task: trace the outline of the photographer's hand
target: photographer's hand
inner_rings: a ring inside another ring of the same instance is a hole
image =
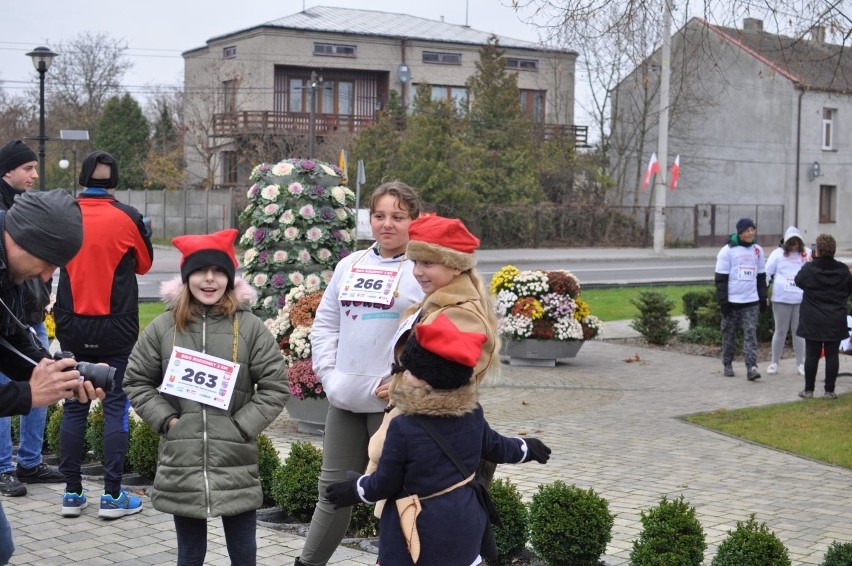
[[[73,395],[80,403],[86,403],[96,398],[103,401],[107,393],[103,389],[94,387],[90,381],[86,380],[87,381],[80,382]]]
[[[31,392],[32,407],[44,407],[63,399],[71,398],[81,385],[79,372],[74,369],[76,361],[72,359],[65,359],[57,361],[45,357],[34,368],[29,381]]]

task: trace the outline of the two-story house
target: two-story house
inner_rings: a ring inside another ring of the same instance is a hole
[[[334,134],[354,134],[371,124],[395,91],[404,107],[409,107],[418,84],[429,83],[433,97],[459,103],[467,97],[466,80],[475,73],[480,51],[492,35],[465,26],[400,14],[344,8],[314,7],[304,11],[210,39],[205,46],[185,52],[185,121],[194,134],[188,135],[185,150],[190,183],[199,186],[232,186],[246,183],[252,164],[240,159],[240,148],[263,141],[303,140],[308,136],[319,142]],[[579,144],[585,143],[587,128],[573,126],[575,52],[548,48],[526,41],[497,36],[508,69],[517,72],[522,107],[542,125],[542,131],[558,129],[576,136]],[[267,161],[293,156],[304,151],[304,144],[265,144],[279,154],[264,156]]]
[[[825,30],[817,27],[804,37],[796,38],[765,32],[761,20],[745,19],[743,29],[716,26],[694,17],[672,37],[670,123],[667,167],[680,154],[680,175],[676,191],[667,191],[666,206],[688,210],[693,219],[678,223],[676,214],[667,215],[666,240],[695,240],[702,245],[721,244],[740,216],[754,216],[761,242],[775,247],[788,224],[799,226],[809,245],[821,233],[832,233],[840,243],[852,243],[852,224],[839,221],[852,202],[852,169],[849,154],[852,142],[852,56],[847,48],[825,42]],[[631,184],[641,178],[649,156],[657,149],[659,100],[657,94],[660,51],[618,85],[616,96],[618,113],[612,116],[618,132],[626,138],[633,132],[635,144],[622,146],[622,157],[632,158]],[[646,135],[634,135],[642,127]]]

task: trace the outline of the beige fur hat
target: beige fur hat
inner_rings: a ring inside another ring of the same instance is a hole
[[[479,246],[480,240],[471,234],[460,220],[433,215],[424,215],[412,222],[409,227],[409,240],[406,251],[406,257],[411,260],[426,261],[440,264],[450,268],[465,271],[472,269],[476,264],[474,252]]]

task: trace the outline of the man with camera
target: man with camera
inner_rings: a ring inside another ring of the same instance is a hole
[[[0,385],[0,416],[26,415],[35,407],[45,407],[62,399],[75,398],[87,403],[91,399],[104,397],[104,390],[96,390],[90,382],[81,382],[79,372],[75,370],[76,362],[71,359],[54,361],[35,335],[34,331],[19,319],[22,312],[22,282],[37,278],[45,282],[50,281],[57,267],[66,265],[79,250],[83,240],[81,213],[78,204],[63,190],[46,192],[28,191],[18,196],[13,207],[8,211],[0,211],[0,370],[14,381]],[[0,504],[0,564],[6,564],[14,550],[10,526]]]
[[[57,469],[42,461],[42,451],[47,411],[46,407],[35,407],[26,415],[21,415],[19,421],[19,441],[17,453],[17,467],[13,461],[13,450],[12,425],[10,417],[0,417],[0,495],[15,497],[27,495],[27,483],[55,483],[63,480]],[[0,209],[9,210],[13,205],[17,196],[35,188],[35,183],[39,176],[37,156],[33,150],[21,140],[12,140],[0,148]],[[43,346],[48,347],[48,336],[44,321],[46,308],[50,301],[51,284],[36,278],[25,281],[22,286],[22,322],[32,327]],[[0,372],[0,383],[7,383],[9,378]]]
[[[128,432],[129,405],[122,383],[129,356],[139,334],[137,275],[146,274],[152,265],[153,251],[149,233],[138,210],[117,200],[114,195],[119,173],[115,158],[103,151],[93,151],[82,161],[79,182],[85,189],[76,198],[83,213],[84,238],[80,252],[60,272],[56,303],[53,310],[56,322],[56,334],[62,348],[74,354],[78,362],[105,363],[115,369],[112,390],[107,393],[103,404],[104,418],[104,491],[100,498],[99,518],[114,519],[142,511],[142,499],[121,489],[121,482],[129,443]],[[60,469],[67,487],[62,500],[61,515],[69,517],[79,516],[88,503],[83,490],[81,472],[89,402],[66,403],[60,430]]]

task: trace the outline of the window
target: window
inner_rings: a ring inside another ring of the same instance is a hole
[[[323,43],[314,43],[314,55],[329,56],[356,57],[356,46],[352,45],[333,44]]]
[[[521,109],[536,122],[544,122],[545,98],[546,91],[532,90],[520,90],[520,101]]]
[[[229,46],[223,48],[223,59],[232,59],[236,58],[237,52],[237,46]]]
[[[437,64],[460,65],[461,63],[461,54],[456,53],[428,52],[424,51],[422,54],[422,61],[425,63]]]
[[[354,95],[355,83],[351,81],[325,80],[316,87],[316,113],[321,114],[334,114],[350,116],[354,115],[355,109],[355,99]],[[310,113],[310,100],[311,92],[309,79],[290,78],[288,92],[288,111],[298,113]]]
[[[237,107],[236,101],[237,87],[237,80],[228,80],[222,82],[223,94],[223,102],[224,112],[229,113],[235,112]]]
[[[505,61],[505,68],[517,70],[536,71],[538,70],[538,60],[532,59],[506,58]]]
[[[467,90],[465,87],[440,85],[431,85],[431,98],[436,101],[441,100],[449,102],[459,111],[463,111],[465,102],[467,99]]]
[[[820,185],[820,191],[819,214],[819,223],[830,223],[836,221],[835,215],[836,211],[836,186],[826,185]]]
[[[223,184],[232,185],[236,185],[238,181],[238,176],[237,157],[235,151],[221,151],[222,175]]]
[[[836,113],[836,109],[823,108],[822,125],[822,150],[834,150],[834,124]]]

